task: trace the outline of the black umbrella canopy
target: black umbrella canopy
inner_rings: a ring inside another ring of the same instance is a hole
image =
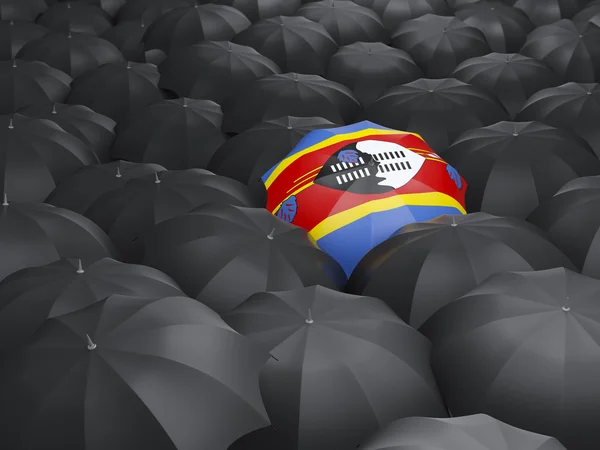
[[[555,196],[565,192],[567,192],[578,189],[591,189],[600,188],[600,176],[590,176],[586,177],[580,177],[572,180],[566,183],[556,192]]]
[[[568,129],[584,138],[593,149],[597,156],[600,157],[600,129],[597,122],[600,115],[600,85],[592,83],[588,84],[570,82],[560,86],[542,90],[531,96],[517,115],[515,120],[526,121],[541,121],[553,126]]]
[[[182,98],[174,100],[164,100],[141,109],[119,130],[112,151],[113,158],[136,162],[155,163],[170,169],[205,168],[216,150],[227,140],[221,129],[223,115],[220,106],[213,101]]]
[[[431,418],[413,417],[400,419],[391,423],[379,431],[360,446],[360,450],[401,450],[418,446],[419,450],[433,450],[437,449],[452,450],[503,450],[508,449],[531,450],[566,450],[564,446],[555,438],[520,429],[507,424],[485,414],[475,414],[470,416],[447,418]]]
[[[112,27],[110,16],[99,7],[93,5],[77,2],[68,1],[55,4],[51,6],[37,19],[37,23],[46,27],[54,32],[65,33],[79,33],[94,36],[99,36]]]
[[[103,258],[90,264],[77,260],[61,260],[42,266],[23,269],[5,278],[0,284],[0,352],[17,348],[27,342],[44,323],[48,319],[71,313],[85,308],[114,294],[119,294],[140,297],[157,297],[184,296],[176,282],[158,270],[144,266],[125,264],[109,258]]]
[[[600,12],[600,2],[596,1],[592,1],[588,3],[586,7],[582,9],[578,12],[572,18],[573,22],[580,24],[586,24],[588,21],[596,19],[596,18]]]
[[[520,428],[555,437],[570,450],[596,450],[600,432],[595,419],[600,413],[600,394],[597,381],[600,374],[600,362],[597,349],[600,315],[598,300],[600,281],[560,268],[538,272],[497,274],[458,300],[439,311],[420,331],[432,339],[434,346],[432,361],[435,374],[449,409],[455,416],[481,412]]]
[[[197,0],[127,0],[123,6],[118,12],[116,17],[117,23],[133,20],[143,20],[148,26],[158,18],[171,11],[178,8],[184,8],[194,6]]]
[[[462,134],[447,150],[442,153],[442,157],[460,173],[467,183],[466,204],[467,211],[481,211],[496,215],[524,219],[541,203],[550,198],[567,182],[581,176],[600,175],[600,162],[586,142],[581,138],[566,130],[555,128],[539,122],[500,122],[491,126],[470,130]]]
[[[127,2],[127,0],[75,0],[81,4],[87,4],[97,6],[101,8],[105,12],[110,16],[108,17],[114,18],[116,15]]]
[[[328,61],[332,54],[337,50],[338,46],[335,41],[323,26],[304,17],[294,17],[278,16],[257,22],[234,38],[233,42],[251,47],[272,60],[285,72],[296,72],[301,73],[323,75]]]
[[[352,44],[356,42],[377,42],[388,43],[390,38],[388,33],[378,15],[372,10],[347,0],[324,0],[306,4],[297,10],[296,14],[323,25],[333,39],[341,46]]]
[[[55,103],[49,104],[32,106],[20,110],[19,113],[30,117],[49,120],[55,123],[68,133],[78,138],[91,147],[101,162],[105,162],[109,160],[109,153],[110,147],[115,137],[114,129],[117,123],[110,118],[97,113],[85,106],[81,105],[71,105]]]
[[[0,20],[16,20],[33,22],[41,14],[48,8],[44,0],[0,0]]]
[[[357,42],[350,45],[342,47],[332,56],[327,67],[326,75],[327,79],[343,84],[351,89],[363,106],[367,106],[379,98],[385,91],[394,86],[411,82],[424,77],[423,72],[406,52],[381,43],[371,43]]]
[[[261,20],[279,16],[291,16],[302,4],[302,0],[217,0],[212,3],[228,5],[240,11],[253,23]]]
[[[376,297],[386,301],[399,316],[417,329],[441,307],[448,304],[475,287],[492,274],[514,270],[526,271],[562,267],[574,269],[573,264],[561,251],[548,241],[546,235],[538,228],[518,219],[497,217],[486,213],[474,213],[465,215],[445,215],[429,221],[405,226],[394,236],[373,249],[362,260],[352,274],[346,288],[351,293]]]
[[[20,49],[28,42],[40,38],[50,31],[46,28],[31,22],[8,20],[0,20],[0,61],[13,60]]]
[[[283,221],[261,208],[249,208],[220,204],[207,204],[188,213],[163,222],[145,236],[145,254],[144,263],[163,271],[173,277],[187,294],[206,304],[219,313],[229,312],[255,292],[286,290],[319,284],[331,288],[341,288],[345,281],[345,274],[337,262],[314,245],[305,230]]]
[[[21,108],[32,105],[53,103],[63,101],[68,95],[70,91],[70,84],[72,80],[70,76],[39,61],[27,61],[17,59],[10,61],[0,61],[0,114],[9,114],[17,111]]]
[[[423,16],[427,14],[442,15],[453,15],[446,0],[406,0],[402,1],[392,0],[373,0],[370,5],[362,5],[371,7],[381,18],[388,31],[392,32],[405,21]]]
[[[516,53],[509,54],[501,53],[492,53],[484,56],[472,58],[463,62],[454,70],[452,77],[469,84],[483,88],[495,95],[502,103],[512,118],[519,112],[529,97],[543,89],[560,85],[560,77],[553,72],[545,63]]]
[[[600,80],[600,47],[598,43],[600,39],[600,23],[597,27],[593,22],[578,25],[567,19],[563,19],[557,22],[537,28],[529,34],[526,42],[520,52],[524,55],[532,57],[546,63],[561,77],[564,82],[574,81],[572,82],[590,83]]]
[[[228,324],[251,340],[269,350],[272,357],[261,371],[260,384],[262,397],[273,426],[288,444],[285,448],[297,450],[353,449],[381,426],[394,419],[418,415],[446,418],[447,414],[429,365],[430,343],[400,319],[379,299],[349,295],[317,286],[283,292],[257,293],[223,317]]]
[[[494,52],[507,53],[518,52],[525,42],[528,33],[532,31],[534,27],[527,16],[523,11],[512,7],[501,1],[482,1],[464,6],[456,11],[455,16],[461,20],[467,25],[477,28],[483,33],[490,47]]]
[[[259,372],[268,355],[259,350],[247,339],[227,326],[217,314],[195,300],[184,297],[145,298],[114,295],[82,310],[48,320],[31,341],[3,361],[0,394],[4,400],[0,406],[0,417],[4,425],[0,431],[0,439],[11,448],[46,449],[50,448],[96,450],[103,448],[126,450],[133,448],[156,450],[190,450],[205,449],[224,450],[241,435],[269,424],[259,390]]]
[[[53,122],[47,120],[30,118],[19,114],[0,116],[0,182],[2,192],[8,194],[12,200],[20,202],[42,202],[62,180],[86,165],[98,163],[98,159],[89,146],[65,131]]]
[[[491,94],[481,88],[467,84],[452,78],[446,79],[422,79],[390,89],[366,109],[367,120],[395,129],[419,133],[434,151],[443,151],[462,133],[470,129],[486,126],[509,119],[508,113],[500,102]]]
[[[173,92],[182,97],[213,100],[223,106],[236,97],[237,93],[249,83],[263,77],[280,73],[279,67],[269,59],[250,47],[236,44],[228,41],[205,41],[176,51],[164,60],[159,67],[161,75],[159,86]]]
[[[123,188],[110,191],[101,196],[86,210],[85,215],[101,227],[113,240],[123,255],[123,260],[130,262],[140,262],[143,256],[142,236],[155,225],[164,221],[188,212],[201,205],[212,202],[245,206],[254,206],[253,199],[245,186],[237,181],[225,177],[217,176],[210,172],[198,168],[178,171],[168,171],[134,178],[127,182]]]
[[[223,5],[209,4],[197,5],[187,8],[179,8],[169,12],[160,17],[148,27],[144,40],[146,50],[159,49],[167,55],[177,48],[185,48],[204,40],[223,41],[228,41],[252,24],[243,13],[229,6]]]
[[[1,205],[0,224],[0,280],[21,269],[47,264],[62,259],[79,258],[92,261],[107,257],[118,259],[117,251],[107,235],[96,225],[88,219],[71,211],[43,203],[9,203],[6,194]]]
[[[109,163],[92,165],[84,167],[61,181],[48,197],[45,202],[61,208],[65,208],[80,214],[84,214],[96,200],[106,193],[123,187],[128,180],[152,174],[166,170],[163,166],[155,164],[135,163],[123,161],[117,161]]]
[[[123,123],[133,115],[147,106],[162,100],[162,96],[157,86],[159,74],[155,65],[129,62],[125,63],[106,64],[80,77],[73,82],[71,92],[66,103],[84,105],[99,113],[109,117],[119,124]],[[108,84],[106,80],[112,80]]]
[[[562,19],[569,19],[574,15],[584,8],[584,7],[590,0],[546,0],[543,4],[534,0],[517,0],[514,4],[515,8],[520,9],[525,12],[533,23],[537,27],[554,23]]]
[[[336,127],[331,121],[317,117],[286,117],[261,122],[228,140],[219,148],[211,160],[208,168],[215,173],[235,179],[245,184],[250,184],[258,180],[270,169],[289,154],[300,140],[310,132],[319,129],[324,129]]]
[[[143,19],[138,20],[124,21],[111,28],[100,36],[115,46],[122,54],[127,61],[136,62],[146,62],[144,45],[142,41],[143,37],[146,33],[147,27]]]
[[[268,76],[251,83],[225,112],[223,128],[226,133],[240,133],[263,121],[275,119],[286,116],[309,117],[321,117],[339,125],[353,123],[361,111],[361,105],[347,87],[317,75],[308,75],[293,73],[285,74]],[[247,107],[253,105],[252,109]]]
[[[457,18],[428,14],[402,23],[392,34],[392,40],[394,47],[405,50],[423,70],[428,78],[442,78],[450,76],[453,70],[462,62],[470,58],[487,54],[492,52],[483,33],[475,27],[466,24]]]

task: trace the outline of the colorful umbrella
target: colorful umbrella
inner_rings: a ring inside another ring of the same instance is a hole
[[[464,203],[466,184],[458,172],[434,153],[418,134],[394,130],[365,121],[350,126],[313,131],[300,141],[289,154],[262,177],[268,196],[266,208],[281,219],[307,229],[318,246],[337,260],[349,275],[362,257],[370,250],[393,234],[395,230],[409,223],[428,220],[444,214],[465,214]]]

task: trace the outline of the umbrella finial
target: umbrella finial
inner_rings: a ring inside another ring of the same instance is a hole
[[[67,9],[71,9],[71,4],[69,1],[67,4]]]
[[[8,206],[9,204],[7,194],[5,191],[3,194],[3,201],[2,206]]]
[[[58,114],[57,113],[56,107],[56,103],[53,103],[53,105],[51,113],[54,115]]]
[[[118,178],[121,178],[122,176],[120,169],[120,161],[117,166],[116,175],[114,175]]]
[[[17,67],[16,60],[17,59],[13,59],[13,62],[12,67],[15,68]]]
[[[12,18],[10,21],[10,25],[13,26],[14,25],[14,21]]]
[[[143,18],[141,20],[141,24],[140,24],[143,29],[145,26],[145,22]]]
[[[87,334],[86,333],[86,338],[88,343],[87,348],[89,351],[94,350],[97,346],[92,340],[90,336]]]
[[[314,320],[312,318],[312,313],[311,309],[308,309],[308,316],[306,320],[305,319],[305,323],[310,324],[314,323]]]
[[[565,312],[569,312],[571,308],[570,307],[570,298],[568,295],[566,298],[565,304],[562,308],[563,311]]]
[[[13,119],[12,115],[10,119],[9,118],[9,123],[8,128],[10,129],[14,129]]]
[[[69,31],[68,36],[69,40],[70,39],[72,38],[72,34],[71,31]]]
[[[274,227],[269,234],[268,233],[267,237],[269,240],[273,240],[274,239],[274,235],[275,229]]]
[[[232,43],[230,42],[228,42],[228,52],[232,52]]]
[[[127,61],[127,67],[126,65],[127,69],[131,69],[131,65],[130,61]]]
[[[298,80],[298,74],[296,73],[294,73],[293,76],[294,81],[297,82]]]
[[[451,226],[454,227],[455,227],[459,224],[456,223],[456,219],[454,215],[452,215],[452,222]]]
[[[161,181],[159,177],[159,172],[155,172],[155,184],[161,183]]]
[[[187,108],[188,107],[187,98],[185,97],[183,97],[183,107]]]
[[[368,54],[371,55],[372,55],[372,49],[370,46],[368,49]]]
[[[78,259],[78,268],[76,272],[76,273],[80,274],[84,273],[84,270],[82,264],[82,260],[80,259]]]

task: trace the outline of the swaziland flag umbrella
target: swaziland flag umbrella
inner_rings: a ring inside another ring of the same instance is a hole
[[[313,131],[303,138],[289,154],[262,177],[268,196],[266,208],[281,219],[307,229],[318,246],[337,260],[349,275],[359,261],[367,252],[390,236],[400,227],[413,222],[428,220],[444,214],[465,214],[464,203],[466,184],[457,171],[434,153],[419,135],[387,128],[366,121],[350,126]]]

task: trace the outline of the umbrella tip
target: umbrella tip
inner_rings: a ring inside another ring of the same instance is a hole
[[[571,308],[567,306],[563,306],[562,309],[565,312],[569,312]]]
[[[312,313],[311,309],[308,309],[308,316],[306,320],[305,319],[305,323],[310,324],[314,323],[314,321],[312,317]]]
[[[295,80],[297,83],[298,79],[298,75],[299,74],[295,73],[293,75],[294,82]]]
[[[2,206],[8,206],[9,204],[7,194],[5,191],[3,194],[3,201]]]
[[[10,21],[10,25],[13,26],[14,25],[14,21],[12,18]]]
[[[69,1],[67,4],[67,9],[70,9],[71,8],[71,4]]]
[[[13,62],[12,67],[15,68],[17,67],[16,60],[17,59],[13,59]]]
[[[230,42],[228,42],[228,52],[232,52],[232,43]]]
[[[188,107],[187,99],[185,96],[183,99],[183,107],[187,107],[186,108]]]
[[[14,129],[13,118],[12,116],[9,120],[9,123],[8,128],[10,129]]]
[[[51,113],[55,115],[56,113],[57,115],[56,104],[57,103],[53,103],[53,105]]]
[[[84,273],[84,270],[82,266],[82,260],[80,259],[78,259],[78,268],[76,272],[76,273],[80,274]]]
[[[70,39],[72,38],[72,34],[71,31],[69,31],[68,36],[69,40]]]
[[[458,224],[457,225],[455,216],[452,216],[452,221],[451,225],[452,227],[456,227]]]
[[[122,176],[120,169],[120,166],[117,166],[116,175],[114,175],[118,178],[121,178]]]
[[[87,348],[89,351],[94,350],[97,346],[92,340],[90,336],[87,334],[86,333],[86,338],[88,343]]]
[[[140,24],[142,28],[145,27],[145,22],[143,18],[142,17],[141,22]]]
[[[130,61],[127,61],[127,69],[131,69],[131,65]]]
[[[587,95],[591,95],[592,93],[592,92],[588,90],[587,93]]]
[[[161,183],[161,181],[159,177],[159,173],[157,172],[155,172],[155,184]]]
[[[268,233],[267,237],[269,240],[273,240],[274,239],[274,235],[275,229],[274,227],[269,234]]]

